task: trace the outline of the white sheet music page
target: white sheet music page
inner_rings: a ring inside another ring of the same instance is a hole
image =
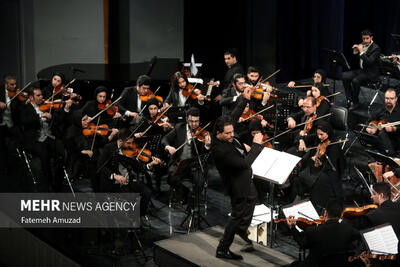
[[[310,220],[310,218],[311,218],[315,220],[321,219],[320,218],[311,201],[306,201],[298,203],[285,207],[282,209],[285,216],[287,219],[289,216],[293,216],[296,219],[300,217],[302,217]],[[299,214],[301,213],[306,215],[307,216],[301,215]]]
[[[266,178],[280,184],[283,184],[296,165],[302,158],[287,153],[268,148],[264,148],[252,165],[253,174],[262,177]]]
[[[398,240],[391,225],[383,225],[385,226],[378,227],[373,230],[362,233],[364,238],[367,243],[369,250],[374,254],[398,254]]]

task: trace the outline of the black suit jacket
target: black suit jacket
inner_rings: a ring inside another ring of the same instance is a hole
[[[120,109],[121,116],[122,115],[124,115],[127,110],[133,112],[138,112],[137,108],[138,102],[137,100],[138,94],[136,86],[132,86],[134,87],[126,87],[123,91],[121,95],[122,96],[121,100],[117,104]],[[142,104],[140,108],[143,108],[144,105],[142,101]]]
[[[307,267],[319,266],[321,259],[324,255],[328,255],[347,251],[353,248],[352,243],[354,241],[360,239],[360,235],[358,231],[354,229],[351,225],[345,222],[340,223],[336,220],[329,220],[317,227],[311,227],[300,233],[296,228],[292,228],[291,230],[294,237],[301,247],[310,249],[310,254],[300,266],[309,266]]]
[[[222,91],[221,99],[220,100],[220,104],[222,107],[222,114],[225,115],[226,115],[232,112],[235,107],[237,99],[236,100],[234,103],[234,97],[237,96],[236,90],[232,87],[228,87]]]
[[[374,42],[373,42],[366,52],[362,55],[360,57],[359,53],[357,54],[358,60],[362,59],[363,61],[363,70],[366,74],[370,80],[375,81],[377,80],[380,74],[379,65],[379,58],[381,51],[380,47]],[[358,66],[360,66],[359,63]]]
[[[229,68],[228,69],[224,77],[223,83],[222,85],[222,89],[229,87],[232,81],[233,75],[237,73],[245,74],[244,68],[242,66],[238,61],[237,63],[233,65]]]
[[[174,129],[170,131],[167,135],[164,136],[161,142],[164,148],[168,145],[177,148],[185,142],[187,137],[187,133],[186,128],[187,124],[185,122],[181,122],[181,123],[176,124]],[[195,139],[196,145],[200,155],[208,152],[203,143]],[[181,149],[173,155],[173,159],[179,159],[182,153],[183,149]],[[193,143],[191,143],[192,148],[192,152],[193,154],[195,150]]]

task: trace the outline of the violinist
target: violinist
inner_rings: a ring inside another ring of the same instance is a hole
[[[333,199],[339,199],[343,196],[340,176],[341,166],[340,164],[341,154],[337,144],[330,145],[333,134],[333,130],[329,124],[321,121],[316,130],[317,139],[311,144],[315,144],[314,149],[309,150],[303,157],[300,171],[297,175],[293,175],[290,177],[291,189],[291,199],[297,195],[302,199],[306,194],[310,194],[310,199],[314,204],[324,208],[328,200]]]
[[[241,116],[239,117],[238,122],[235,127],[236,131],[239,136],[240,139],[249,133],[249,124],[254,121],[258,121],[263,129],[269,125],[267,121],[263,119],[263,116],[258,114],[254,116],[255,112],[250,107],[251,102],[248,103],[247,103],[245,108]]]
[[[21,105],[20,120],[22,125],[23,141],[24,146],[28,152],[35,156],[39,157],[41,165],[41,175],[42,179],[39,183],[43,191],[51,190],[52,185],[58,187],[62,181],[62,177],[64,177],[62,169],[63,165],[63,161],[64,147],[62,141],[54,135],[53,131],[64,118],[72,104],[72,101],[67,102],[61,113],[57,112],[51,113],[48,111],[41,111],[40,106],[44,102],[41,89],[32,87],[28,90],[28,94],[30,102],[25,105]],[[52,177],[52,173],[53,166],[50,164],[52,156],[55,160],[55,170],[56,176]]]
[[[335,262],[337,266],[347,266],[347,255],[340,256],[340,253],[351,252],[354,248],[353,242],[361,238],[360,233],[348,223],[344,222],[339,223],[339,219],[341,215],[343,208],[340,202],[331,200],[327,204],[324,216],[326,220],[325,222],[317,227],[307,227],[304,232],[300,232],[295,228],[296,222],[295,220],[287,220],[287,223],[292,233],[294,238],[301,248],[310,249],[309,255],[305,259],[304,261],[296,261],[291,264],[291,266],[306,267],[313,267],[324,266],[322,263]]]
[[[325,97],[329,94],[328,88],[319,83],[311,87],[311,94],[316,100],[317,109],[316,112],[317,116],[321,116],[326,114],[329,113],[331,105],[330,101]]]
[[[208,153],[210,148],[211,140],[210,136],[207,131],[202,131],[204,139],[202,143],[196,135],[196,130],[201,130],[200,125],[200,110],[192,106],[187,112],[186,117],[186,123],[183,122],[176,124],[175,128],[162,138],[162,144],[171,157],[169,167],[168,183],[172,189],[174,189],[176,193],[176,198],[184,204],[188,203],[191,208],[194,200],[193,195],[187,187],[182,184],[182,180],[186,177],[191,177],[195,186],[199,188],[198,192],[202,192],[204,184],[204,177],[202,174],[197,162],[196,146],[200,156],[201,155]]]
[[[162,115],[159,111],[159,106],[160,108],[161,104],[156,98],[155,98],[148,100],[147,105],[147,106],[144,112],[144,116],[150,121],[154,123],[152,123],[152,127],[147,133],[147,135],[162,134],[164,135],[166,132],[170,131],[173,127],[171,123],[170,124],[169,119],[166,115]]]
[[[317,126],[320,121],[312,121],[317,118],[316,112],[317,108],[316,104],[317,104],[315,97],[308,96],[304,101],[301,111],[292,115],[287,119],[288,123],[288,128],[292,129],[299,123],[307,122],[298,132],[295,137],[294,146],[288,149],[286,152],[295,155],[299,156],[303,156],[305,152],[306,145],[308,145],[315,140]]]
[[[9,157],[8,152],[15,150],[16,143],[20,143],[20,131],[18,131],[18,114],[19,110],[18,108],[19,104],[17,98],[12,101],[9,92],[16,92],[16,78],[13,76],[8,74],[3,77],[3,84],[0,88],[0,160],[1,164],[0,169],[0,177],[5,176],[8,164],[7,163]],[[16,142],[12,145],[10,141]]]
[[[134,157],[128,156],[127,150],[129,151],[134,145],[134,138],[130,136],[129,129],[123,128],[119,132],[117,141],[111,142],[105,146],[98,162],[98,168],[100,172],[100,192],[133,192],[140,193],[141,197],[140,204],[140,214],[142,217],[146,215],[151,195],[151,190],[137,178],[139,173],[147,172],[149,170],[155,165],[160,164],[160,159],[153,157],[149,163],[145,164],[140,162]]]
[[[114,105],[111,109],[115,111],[110,113],[112,114],[108,114],[108,112],[104,112],[97,117],[93,122],[92,118],[98,114],[99,112],[103,111],[102,109],[107,106],[107,88],[103,86],[99,86],[95,89],[94,96],[94,100],[89,101],[82,107],[81,112],[82,117],[87,114],[91,123],[98,124],[107,124],[109,129],[113,129],[112,130],[109,136],[110,141],[115,135],[119,130],[115,127],[116,119],[121,118],[121,115]]]
[[[136,86],[126,87],[121,94],[122,98],[119,102],[117,106],[121,109],[121,113],[126,117],[130,118],[130,122],[134,124],[137,123],[138,118],[139,120],[141,110],[145,107],[146,103],[142,100],[148,93],[150,89],[151,83],[151,78],[146,75],[140,75],[136,82]]]
[[[230,87],[224,89],[221,97],[220,104],[222,107],[222,115],[226,115],[231,113],[235,107],[236,101],[239,96],[243,93],[245,88],[250,86],[246,83],[245,77],[242,73],[237,73],[233,75]]]
[[[301,86],[310,85],[306,87],[301,87],[306,89],[308,94],[308,91],[310,91],[311,86],[317,84],[321,83],[322,84],[326,84],[327,75],[324,69],[318,69],[316,70],[315,71],[312,80],[304,82],[300,82],[290,81],[287,86],[290,88],[294,88],[297,86]]]
[[[364,215],[359,218],[353,219],[349,221],[355,228],[361,230],[377,226],[382,224],[387,223],[391,224],[395,233],[398,239],[400,236],[400,203],[391,201],[391,189],[389,184],[384,182],[380,182],[373,185],[372,189],[373,187],[371,198],[374,204],[378,205],[378,208],[371,211]],[[392,266],[399,266],[399,259],[397,256],[396,264]]]
[[[398,151],[400,150],[400,135],[399,126],[391,126],[385,127],[381,130],[379,130],[373,125],[366,127],[367,133],[377,135],[383,146],[376,148],[381,151],[391,156],[396,156]],[[375,116],[370,118],[369,122],[383,122],[383,124],[390,122],[396,122],[400,121],[400,109],[397,104],[398,98],[394,89],[388,88],[385,93],[385,107]]]
[[[74,93],[72,88],[64,88],[66,83],[66,80],[64,74],[60,72],[57,72],[52,75],[51,79],[50,84],[42,89],[43,97],[45,100],[49,99],[50,101],[59,100],[59,99],[64,100],[70,99],[77,100],[79,96],[75,93]]]
[[[171,80],[171,88],[169,93],[165,101],[165,106],[173,105],[175,107],[182,107],[188,104],[190,107],[194,106],[201,109],[204,109],[205,99],[206,97],[202,94],[201,90],[195,92],[195,88],[189,83],[188,79],[184,73],[180,72],[173,73]]]
[[[260,79],[260,72],[258,68],[254,66],[249,66],[247,70],[247,82],[252,86],[256,86],[258,83]],[[270,85],[268,81],[264,83],[260,83],[260,85],[263,89],[264,91],[268,92],[272,92],[273,90],[272,86]]]
[[[360,87],[362,83],[370,81],[371,82],[376,82],[379,78],[380,73],[379,66],[379,57],[381,52],[381,48],[373,41],[373,33],[369,30],[361,31],[362,44],[354,44],[352,47],[354,56],[355,54],[359,62],[359,69],[343,72],[343,83],[347,100],[347,107],[351,107],[353,109],[357,108],[359,105],[359,100],[358,96],[360,91]],[[351,106],[351,102],[353,105]]]

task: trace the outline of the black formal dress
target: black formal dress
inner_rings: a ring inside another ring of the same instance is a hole
[[[360,87],[362,83],[370,81],[370,82],[374,82],[378,80],[380,74],[379,65],[379,57],[381,52],[380,48],[374,41],[367,50],[367,51],[360,56],[360,52],[356,55],[359,61],[362,68],[342,73],[343,83],[347,100],[352,102],[356,105],[359,101],[358,96],[360,91]]]
[[[322,224],[317,227],[310,227],[300,233],[294,226],[291,230],[295,239],[301,247],[310,249],[310,253],[304,262],[294,261],[291,266],[306,267],[310,267],[327,266],[327,264],[334,264],[328,266],[341,266],[347,264],[347,258],[345,254],[341,258],[338,253],[344,253],[353,249],[353,241],[360,239],[360,234],[349,224],[345,222],[339,223],[337,219],[331,219]],[[324,265],[320,264],[324,263]]]

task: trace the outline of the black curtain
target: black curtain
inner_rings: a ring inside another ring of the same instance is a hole
[[[323,48],[341,51],[343,42],[344,0],[329,0],[325,1],[313,0],[300,1],[292,0],[285,0],[283,1],[278,1],[277,12],[277,68],[281,69],[278,77],[278,81],[286,81],[304,78],[312,76],[314,70],[321,67],[329,71],[330,69],[328,64],[327,55]]]

